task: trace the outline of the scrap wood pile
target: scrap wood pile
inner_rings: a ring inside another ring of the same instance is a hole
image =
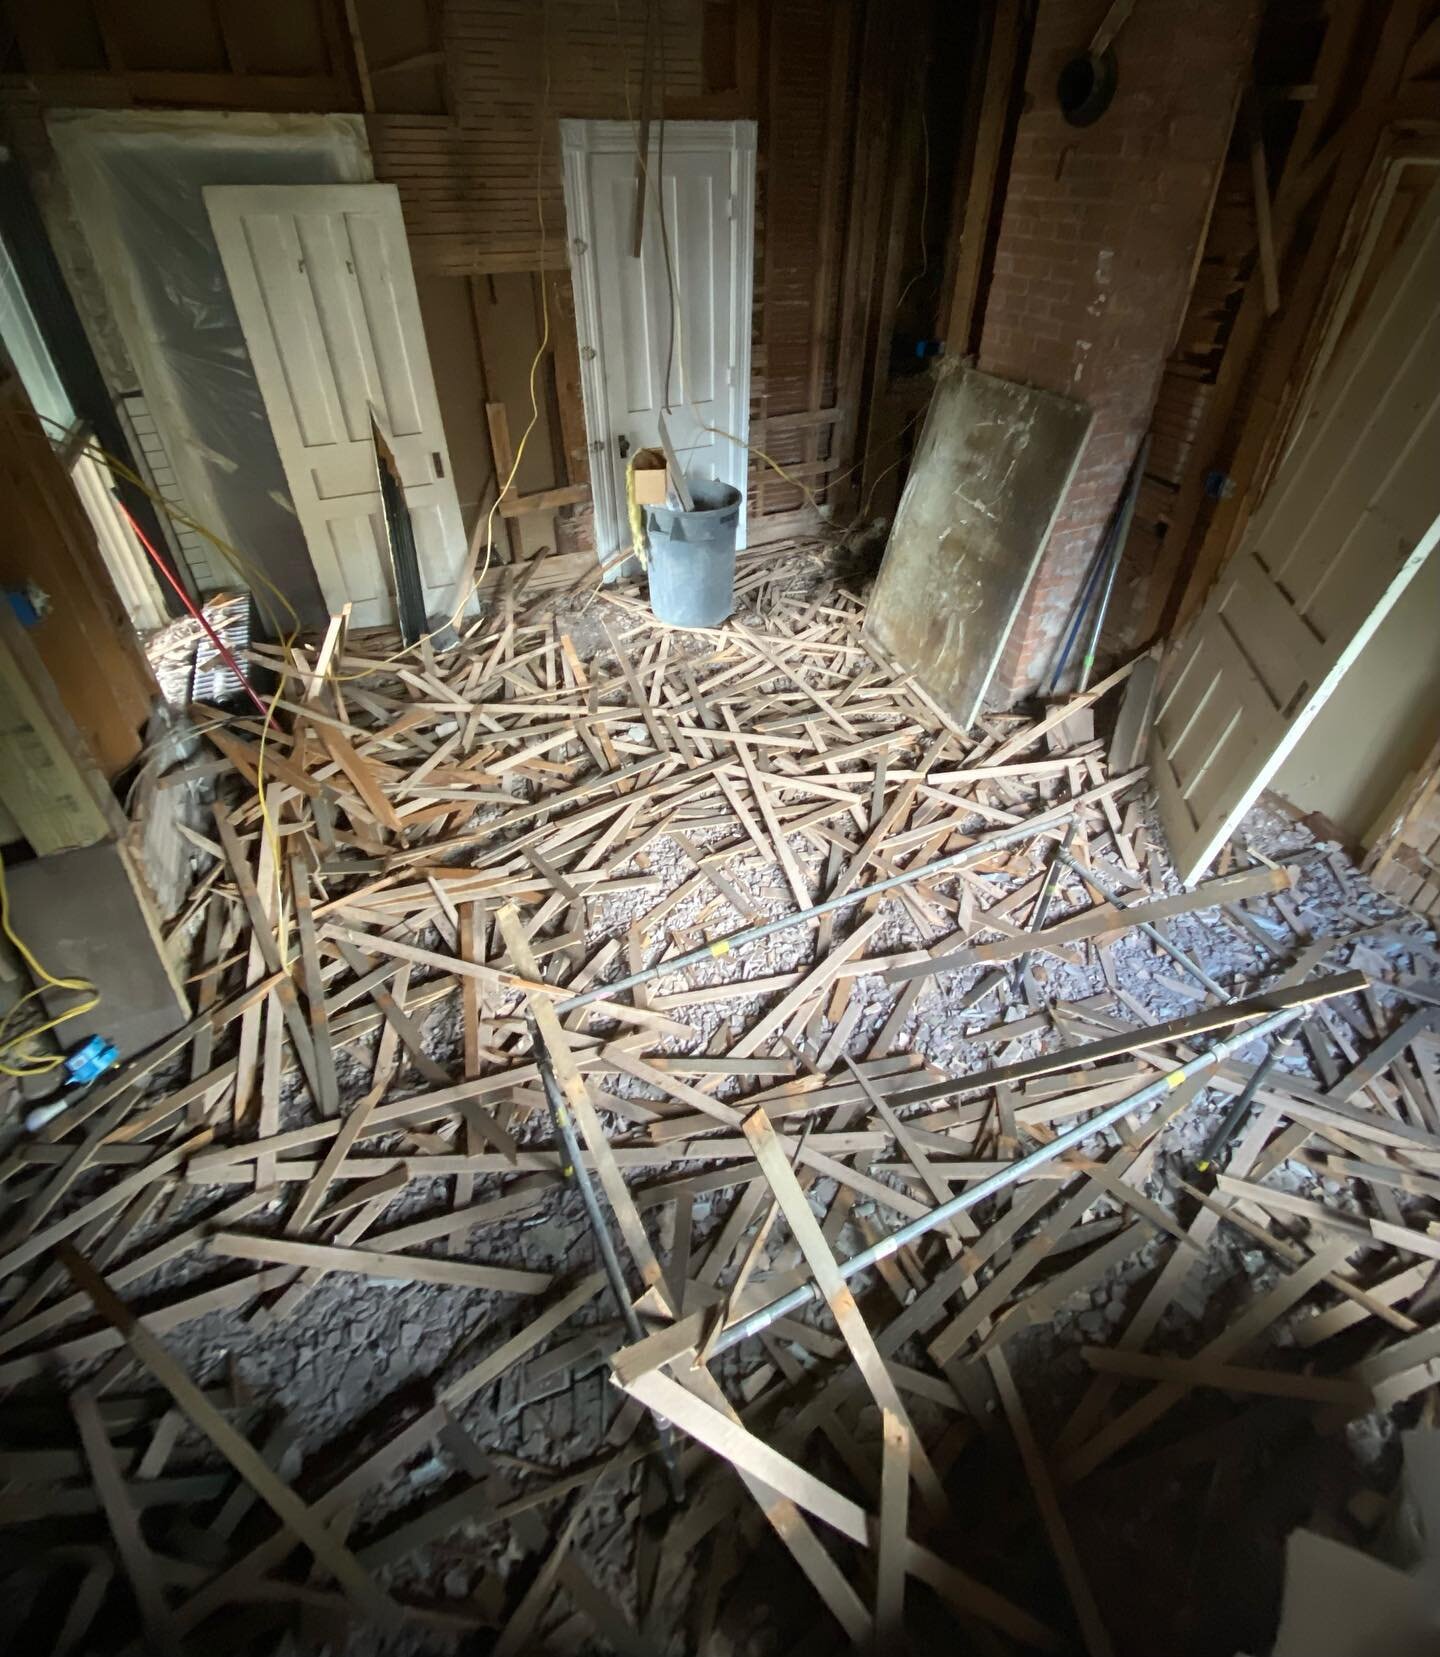
[[[800,599],[772,588],[766,628],[671,634],[622,596],[564,615],[503,605],[483,636],[448,654],[389,658],[384,637],[346,637],[339,621],[279,686],[275,721],[215,719],[207,735],[233,772],[197,845],[209,864],[175,938],[192,944],[193,1022],[93,1088],[6,1158],[0,1339],[9,1621],[56,1651],[274,1648],[275,1634],[421,1650],[482,1629],[497,1650],[705,1651],[715,1628],[817,1652],[955,1620],[977,1651],[1116,1649],[1074,1502],[1101,1468],[1160,1446],[1199,1388],[1282,1399],[1330,1424],[1433,1386],[1440,1354],[1430,1283],[1440,1251],[1440,1094],[1433,947],[1405,918],[1360,910],[1340,860],[1238,858],[1191,893],[1175,888],[1145,820],[1141,769],[1110,776],[1086,712],[1125,672],[1033,721],[1000,715],[963,734],[869,647],[859,601],[832,586]],[[1124,1313],[1082,1348],[1089,1379],[1055,1422],[1023,1370],[1029,1338],[1115,1282]],[[1264,1257],[1264,1282],[1183,1341],[1159,1337],[1235,1240]],[[963,1490],[1018,1454],[1026,1500],[978,1513]],[[1013,1540],[1036,1525],[1054,1559],[1036,1575]],[[1205,1152],[1176,1156],[1191,1121]]]

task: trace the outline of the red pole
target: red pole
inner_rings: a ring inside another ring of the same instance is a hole
[[[268,718],[269,710],[251,685],[235,657],[202,611],[196,606],[168,566],[160,557],[125,504],[117,499],[117,504],[132,530],[158,570],[175,592],[191,616],[199,623],[262,717]]]

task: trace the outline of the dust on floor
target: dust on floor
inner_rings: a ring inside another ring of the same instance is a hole
[[[163,1313],[164,1343],[406,1612],[399,1628],[353,1620],[324,1569],[274,1537],[275,1520],[196,1432],[159,1446],[129,1487],[143,1501],[146,1566],[162,1586],[158,1616],[209,1649],[777,1651],[834,1649],[844,1636],[726,1462],[677,1433],[686,1496],[675,1505],[656,1466],[648,1413],[611,1382],[611,1356],[631,1341],[599,1283],[541,1341],[525,1331],[598,1262],[574,1185],[560,1180],[521,995],[507,978],[482,981],[455,959],[514,972],[495,912],[518,902],[544,977],[571,990],[698,948],[705,956],[565,1024],[667,1282],[688,1313],[719,1302],[748,1270],[739,1311],[767,1301],[806,1274],[788,1225],[770,1217],[770,1190],[737,1131],[722,1156],[695,1093],[744,1114],[761,1101],[806,1151],[849,1170],[837,1179],[804,1160],[811,1206],[841,1260],[987,1170],[1034,1150],[1100,1103],[1077,1060],[1012,1074],[1040,1056],[1112,1037],[1136,1037],[1097,1081],[1114,1096],[1165,1071],[1205,1042],[1146,1048],[1141,1029],[1270,987],[1299,961],[1310,975],[1359,966],[1369,986],[1310,1008],[1258,1107],[1215,1161],[1225,1172],[1318,1203],[1335,1222],[1379,1219],[1426,1237],[1433,1197],[1419,1172],[1440,1147],[1435,1049],[1420,1022],[1350,1104],[1341,1084],[1407,1020],[1407,984],[1435,982],[1434,937],[1271,809],[1253,811],[1226,857],[1227,875],[1269,879],[1268,894],[1174,915],[1164,933],[1215,988],[1118,917],[1080,943],[1042,941],[1032,954],[1014,936],[1027,925],[1069,801],[1085,796],[1073,853],[1125,902],[1179,893],[1140,779],[1118,787],[1076,724],[1031,735],[1025,721],[997,716],[967,737],[867,651],[860,604],[808,564],[753,566],[743,617],[709,634],[658,629],[625,593],[555,609],[504,603],[458,653],[388,662],[383,639],[350,640],[333,687],[296,685],[269,745],[273,842],[269,848],[246,768],[257,763],[258,722],[236,718],[220,733],[240,781],[226,819],[259,902],[272,895],[275,844],[313,908],[313,960],[299,962],[313,1053],[333,1048],[338,1120],[378,1112],[296,1228],[297,1193],[312,1188],[334,1125],[295,1066],[296,1038],[276,994],[109,1105],[58,1127],[74,1190],[52,1188],[56,1163],[15,1154],[12,1214],[46,1190],[45,1218],[88,1249],[130,1305]],[[1276,1302],[1232,1361],[1286,1376],[1337,1374],[1427,1320],[1432,1250],[1400,1269],[1371,1231],[1351,1245],[1356,1276],[1380,1285],[1348,1328],[1331,1279],[1284,1305],[1286,1280],[1331,1239],[1315,1216],[1257,1207],[1254,1194],[1219,1196],[1199,1166],[1261,1043],[1161,1127],[1150,1109],[1084,1139],[1068,1163],[988,1200],[954,1237],[932,1236],[851,1283],[947,1491],[939,1520],[911,1501],[910,1532],[965,1576],[923,1589],[911,1576],[904,1613],[912,1639],[955,1637],[979,1651],[1018,1650],[1090,1608],[1117,1651],[1177,1653],[1263,1646],[1286,1532],[1317,1509],[1346,1518],[1355,1491],[1393,1476],[1394,1411],[1261,1398],[1186,1384],[1153,1429],[1133,1414],[1164,1389],[1094,1367],[1085,1350],[1211,1352],[1256,1307]],[[45,1250],[8,1278],[0,1380],[9,1387],[10,1522],[43,1547],[110,1535],[57,1393],[99,1378],[117,1457],[171,1430],[145,1367],[118,1350]],[[859,1387],[828,1315],[809,1309],[709,1366],[747,1428],[865,1507],[877,1511],[881,1469],[879,1408]],[[253,947],[229,846],[205,860],[200,896],[176,931],[214,1007],[241,997],[267,965]],[[844,881],[858,889],[1054,810],[1053,824],[953,869],[727,953],[711,946],[744,925],[794,912]],[[535,1273],[543,1293],[378,1278],[265,1256],[264,1239]],[[74,1231],[78,1201],[184,1147],[130,1203]],[[1068,1529],[1058,1539],[1038,1518],[1015,1432],[1033,1432]],[[865,1615],[874,1602],[872,1561],[817,1523]],[[129,1591],[76,1650],[118,1649],[137,1632]],[[1096,900],[1067,869],[1047,924],[1090,913]],[[771,1018],[791,988],[827,958],[850,967]],[[992,959],[903,979],[896,970],[974,947]],[[149,1120],[191,1075],[219,1077],[176,1115]],[[911,1130],[902,1141],[847,1068],[855,1063]],[[1346,1108],[1401,1126],[1378,1141],[1339,1119]],[[959,1081],[921,1104],[903,1100],[925,1083],[989,1075],[966,1092]],[[31,1577],[73,1581],[76,1558],[59,1554]],[[192,1296],[218,1285],[229,1305],[191,1318]],[[72,1452],[70,1462],[16,1459],[21,1443]],[[442,1090],[470,1075],[485,1084],[464,1107]],[[358,977],[391,996],[395,1016],[351,989]],[[1319,1307],[1336,1333],[1307,1345]],[[126,1147],[110,1166],[96,1127]]]

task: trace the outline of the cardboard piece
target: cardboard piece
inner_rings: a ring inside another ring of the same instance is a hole
[[[633,490],[636,503],[641,506],[666,505],[668,489],[666,459],[660,448],[642,448],[636,452],[633,461]]]

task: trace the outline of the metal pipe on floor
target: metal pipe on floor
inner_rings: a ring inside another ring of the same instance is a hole
[[[1027,930],[1033,933],[1043,928],[1058,885],[1062,860],[1069,862],[1067,854],[1074,837],[1076,826],[1073,818],[1067,825],[1063,836],[1052,856],[1033,910]],[[1017,984],[1023,982],[1033,952],[1027,950],[1019,957],[1014,969],[1014,980]]]
[[[601,1260],[631,1341],[643,1340],[645,1334],[627,1286],[622,1266],[566,1104],[554,1073],[548,1050],[534,1018],[530,1019],[530,1033],[534,1055],[554,1127],[567,1165],[561,1171],[575,1182],[592,1228]],[[672,1497],[678,1503],[684,1500],[684,1487],[668,1422],[656,1417],[661,1455]]]
[[[1229,993],[1212,978],[1188,955],[1166,937],[1158,928],[1148,921],[1131,921],[1127,924],[1135,926],[1181,967],[1197,979],[1205,989],[1224,1001]],[[1070,868],[1084,883],[1089,885],[1124,916],[1131,907],[1130,901],[1119,898],[1097,878],[1094,871],[1084,867],[1062,847],[1056,854],[1056,859]]]
[[[1236,1031],[1207,1050],[1063,1134],[888,1235],[863,1252],[838,1264],[842,1277],[850,1279],[953,1218],[1021,1180],[1135,1110],[1171,1092],[1185,1082],[1217,1066],[1245,1043],[1276,1031],[1287,1022],[1305,1016],[1306,1007],[1285,1008],[1244,1029]],[[711,1357],[763,1331],[778,1319],[822,1297],[813,1283],[807,1283],[730,1325],[710,1347]]]
[[[1147,433],[1140,446],[1132,466],[1121,502],[1112,545],[1109,550],[1105,578],[1099,597],[1077,687],[1083,693],[1088,687],[1105,618],[1119,568],[1123,558],[1138,499],[1139,491],[1151,444],[1151,435]]]
[[[1228,1143],[1248,1113],[1257,1093],[1287,1042],[1278,1042],[1267,1050],[1206,1146],[1201,1159],[1195,1164],[1199,1172],[1208,1171],[1216,1158]]]

